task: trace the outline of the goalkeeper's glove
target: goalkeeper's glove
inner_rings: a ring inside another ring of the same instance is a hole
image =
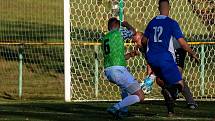
[[[150,94],[151,92],[154,80],[155,79],[152,79],[156,77],[154,75],[150,75],[155,77],[152,78],[149,76],[148,75],[140,85],[142,90],[143,90],[144,94]]]

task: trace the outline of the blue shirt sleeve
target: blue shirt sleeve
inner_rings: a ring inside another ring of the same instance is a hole
[[[133,31],[123,28],[120,28],[120,31],[124,40],[132,37],[134,33],[133,32]]]
[[[180,28],[178,23],[175,21],[173,23],[173,36],[178,40],[180,38],[184,38],[183,34]]]

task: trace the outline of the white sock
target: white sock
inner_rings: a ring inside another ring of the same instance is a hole
[[[123,99],[123,100],[118,103],[117,103],[113,106],[118,109],[118,110],[124,107],[134,104],[138,102],[140,102],[140,100],[138,96],[136,95],[130,95],[126,97]]]

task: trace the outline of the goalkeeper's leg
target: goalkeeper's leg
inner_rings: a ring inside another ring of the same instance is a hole
[[[122,100],[128,96],[128,92],[124,90],[121,90],[121,96]],[[128,114],[128,107],[127,106],[125,107],[120,109],[121,112],[126,114],[127,112]]]
[[[116,118],[121,118],[120,111],[122,109],[130,105],[134,104],[138,102],[143,102],[144,98],[144,94],[140,87],[139,83],[135,79],[128,71],[125,67],[114,67],[110,68],[106,68],[105,70],[105,74],[109,80],[119,86],[121,90],[123,90],[130,94],[131,94],[124,98],[119,102],[115,104],[111,107],[107,109],[107,112],[111,114]]]
[[[124,110],[130,105],[134,104],[138,102],[143,102],[144,100],[144,95],[137,81],[137,84],[133,85],[130,85],[126,90],[132,95],[129,95],[123,99],[121,99],[123,100],[115,104],[109,108],[108,107],[107,112],[111,114],[116,118],[118,119],[119,118],[126,117],[129,115],[125,115],[120,111]],[[138,86],[138,90],[136,90],[137,88]]]

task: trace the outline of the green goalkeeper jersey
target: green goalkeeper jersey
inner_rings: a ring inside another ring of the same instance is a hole
[[[113,66],[126,66],[125,53],[124,41],[120,31],[116,29],[114,30],[113,30],[109,32],[103,37],[102,42],[102,47],[104,59],[104,66],[105,68]]]

